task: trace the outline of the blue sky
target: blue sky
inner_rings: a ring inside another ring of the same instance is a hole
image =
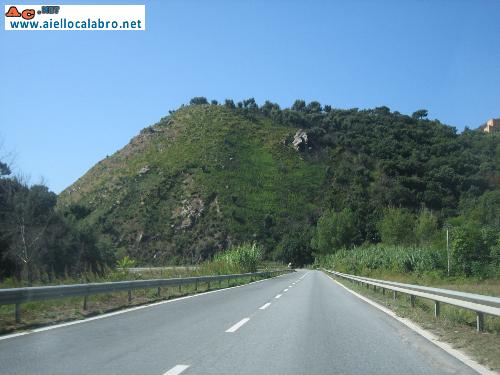
[[[490,117],[500,117],[500,6],[499,0],[419,0],[391,1],[353,0],[335,1],[235,0],[219,1],[164,0],[146,2],[146,31],[129,32],[91,31],[10,32],[0,30],[2,84],[0,91],[0,136],[3,140],[3,150],[15,152],[15,170],[31,176],[33,183],[43,177],[52,190],[59,192],[74,181],[101,159],[122,147],[143,128],[154,123],[194,95],[220,100],[227,98],[238,100],[254,96],[260,104],[267,99],[288,107],[298,98],[313,100],[339,108],[366,108],[384,105],[404,113],[410,113],[421,108],[429,109],[429,116],[462,130],[465,126],[476,127]],[[107,1],[106,5],[142,2]],[[39,0],[22,2],[29,4],[40,4]],[[64,0],[59,5],[72,3]]]

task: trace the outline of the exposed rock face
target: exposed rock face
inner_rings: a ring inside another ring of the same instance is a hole
[[[308,143],[308,138],[307,133],[302,129],[300,129],[295,133],[293,141],[293,145],[296,150],[301,151],[305,149]]]
[[[148,167],[147,165],[143,167],[139,170],[138,174],[141,175],[145,174],[150,171],[149,165]]]
[[[180,217],[182,220],[179,227],[182,230],[190,228],[202,214],[204,210],[204,202],[199,198],[193,198],[195,199],[188,200],[186,199],[182,201],[182,208],[178,212],[174,214],[174,217]]]

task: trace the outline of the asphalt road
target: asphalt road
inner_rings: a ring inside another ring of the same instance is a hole
[[[319,271],[299,271],[294,273],[244,286],[183,299],[82,323],[16,337],[0,340],[0,371],[1,375],[14,374],[121,374],[177,375],[210,374],[244,375],[249,374],[385,374],[476,374],[471,369],[384,313],[355,297]]]

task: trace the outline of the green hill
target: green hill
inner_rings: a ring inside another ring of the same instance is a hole
[[[282,109],[269,102],[259,108],[252,99],[234,105],[228,100],[225,105],[209,104],[199,98],[191,105],[182,107],[154,125],[144,129],[123,148],[97,164],[58,196],[58,209],[81,226],[91,228],[120,257],[127,254],[144,263],[197,262],[230,245],[245,242],[257,242],[263,245],[268,256],[286,260],[295,257],[289,253],[301,249],[300,259],[307,260],[311,252],[310,244],[318,219],[327,211],[337,212],[348,209],[354,222],[350,245],[380,241],[377,224],[387,206],[402,208],[415,213],[425,207],[437,215],[440,224],[447,218],[464,215],[474,209],[482,195],[499,189],[500,180],[497,168],[500,151],[497,135],[468,130],[458,135],[454,128],[426,119],[426,111],[418,111],[412,116],[406,116],[382,107],[371,110],[338,110],[312,102],[307,105],[298,100],[291,109]]]

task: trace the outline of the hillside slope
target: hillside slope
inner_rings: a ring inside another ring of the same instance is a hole
[[[88,225],[98,229],[120,253],[128,253],[137,259],[167,261],[183,260],[194,261],[207,257],[217,250],[242,241],[275,242],[273,236],[280,237],[277,228],[286,228],[289,222],[305,222],[319,205],[321,189],[324,183],[325,167],[304,159],[299,152],[284,143],[297,129],[278,126],[267,119],[253,122],[222,106],[192,106],[180,110],[151,127],[145,129],[124,148],[100,162],[75,183],[60,194],[59,205],[71,211]]]
[[[230,101],[223,105],[198,104],[182,107],[156,124],[145,129],[124,148],[100,162],[59,195],[58,208],[82,226],[90,226],[119,257],[128,254],[144,263],[196,262],[233,243],[252,241],[262,244],[269,255],[287,259],[287,252],[304,249],[306,259],[310,254],[311,237],[319,217],[327,210],[340,211],[347,209],[354,214],[355,230],[350,243],[376,242],[380,239],[376,224],[385,207],[403,207],[415,213],[425,207],[435,213],[441,224],[448,218],[469,213],[485,193],[498,191],[500,179],[497,167],[500,153],[499,137],[468,130],[458,135],[454,128],[426,119],[426,111],[418,111],[410,117],[383,107],[367,110],[336,110],[313,101],[307,105],[298,100],[291,109],[282,109],[269,102],[259,108],[252,99],[234,106]],[[299,146],[292,143],[299,128],[304,130],[304,138]]]

